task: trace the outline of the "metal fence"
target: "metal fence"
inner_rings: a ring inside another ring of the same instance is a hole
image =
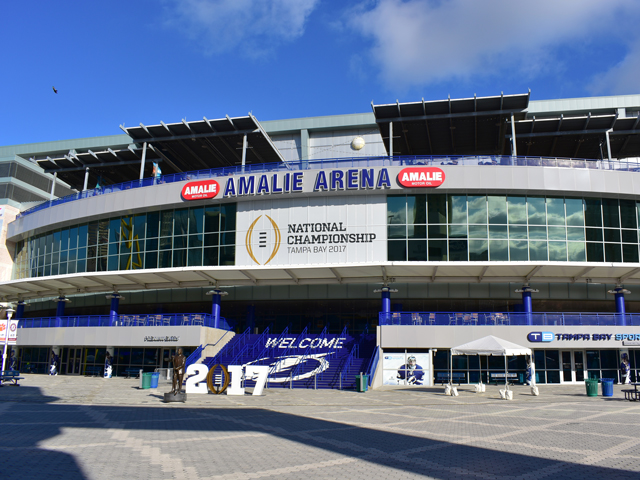
[[[541,326],[640,326],[640,314],[586,313],[537,313],[465,312],[393,312],[391,313],[379,313],[379,325],[403,325],[470,326],[500,326],[504,325]]]
[[[165,175],[159,178],[148,178],[121,183],[83,191],[53,200],[43,202],[18,214],[17,218],[54,206],[95,196],[165,183],[172,183],[190,180],[201,180],[239,174],[249,174],[284,171],[292,171],[335,168],[390,166],[429,166],[452,165],[466,166],[471,165],[518,166],[534,166],[607,170],[640,171],[640,163],[636,161],[619,160],[611,161],[551,157],[505,156],[490,155],[470,156],[395,156],[338,158],[295,162],[255,164],[194,171]]]
[[[147,326],[199,326],[214,327],[214,317],[209,314],[154,314],[148,315],[143,314],[139,315],[118,315],[113,317],[108,315],[48,317],[20,319],[17,328],[43,328],[66,327],[124,327]],[[225,330],[231,330],[227,320],[219,317],[218,328]]]

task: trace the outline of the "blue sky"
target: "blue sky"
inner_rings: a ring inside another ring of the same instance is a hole
[[[308,0],[185,0],[25,1],[4,3],[0,20],[1,60],[0,145],[119,134],[118,125],[153,124],[242,115],[251,111],[260,121],[372,111],[370,104],[462,97],[532,92],[532,100],[640,93],[640,1],[634,0],[538,0],[531,2],[508,0],[372,0],[368,1]]]

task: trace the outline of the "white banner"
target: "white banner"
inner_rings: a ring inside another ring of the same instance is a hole
[[[8,344],[15,345],[17,341],[17,334],[18,320],[11,320],[8,326],[8,320],[4,319],[5,320],[0,320],[0,344],[4,344],[8,332]]]
[[[386,197],[378,195],[361,195],[312,198],[267,199],[260,201],[238,203],[236,247],[236,265],[267,265],[271,266],[346,263],[385,262],[387,257],[387,239]]]

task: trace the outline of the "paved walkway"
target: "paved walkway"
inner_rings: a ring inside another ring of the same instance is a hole
[[[479,396],[463,385],[460,397],[445,397],[442,388],[382,389],[361,394],[346,391],[269,389],[264,396],[189,395],[187,404],[162,404],[161,395],[171,387],[165,383],[157,390],[137,390],[138,380],[27,375],[22,387],[0,387],[0,479],[10,479],[222,479],[339,479],[418,478],[451,479],[640,479],[640,403],[624,401],[620,386],[614,386],[614,398],[586,398],[584,386],[540,386],[541,396],[530,396],[526,387],[514,387],[514,401],[500,400],[495,385]]]

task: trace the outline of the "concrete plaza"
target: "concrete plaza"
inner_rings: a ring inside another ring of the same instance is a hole
[[[485,394],[475,394],[471,386],[462,386],[459,397],[445,397],[442,388],[385,388],[365,393],[347,391],[270,389],[262,396],[190,395],[186,404],[163,404],[161,398],[171,385],[162,382],[157,390],[139,390],[137,379],[26,375],[21,387],[0,387],[0,479],[12,479],[253,479],[350,478],[519,479],[640,479],[640,402],[626,402],[617,384],[612,398],[585,396],[585,386],[540,386],[540,397],[532,397],[526,387],[514,387],[514,401],[499,400],[498,387],[489,385]]]

